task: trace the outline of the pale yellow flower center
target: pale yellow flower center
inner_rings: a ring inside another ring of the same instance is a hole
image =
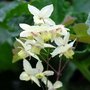
[[[42,34],[41,32],[41,37],[45,42],[50,40],[52,35],[50,32],[43,32]]]
[[[66,57],[67,58],[72,58],[70,59],[74,58],[72,56],[74,55],[74,51],[71,49],[67,50],[64,54]]]
[[[40,54],[40,50],[42,50],[38,47],[34,46],[32,46],[31,51],[32,52],[36,54]]]
[[[44,76],[44,74],[43,73],[40,73],[36,74],[36,76],[38,79],[42,79]]]

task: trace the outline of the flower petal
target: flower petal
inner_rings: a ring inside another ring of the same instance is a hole
[[[44,47],[54,48],[56,47],[50,44],[46,44],[45,42]]]
[[[27,32],[39,32],[48,30],[49,26],[31,26],[27,24],[25,24],[21,23],[23,24],[19,24],[20,27]]]
[[[39,19],[41,18],[37,16],[34,16],[33,19],[34,19],[34,23],[37,25],[38,24],[44,24],[44,23],[43,19]]]
[[[68,46],[73,47],[74,43],[75,43],[76,39],[68,44],[70,45]]]
[[[51,4],[52,5],[48,5],[41,9],[40,16],[46,18],[50,17],[50,16],[53,11],[53,5]]]
[[[56,39],[55,37],[55,44],[59,46],[63,45],[64,43],[63,39],[61,37],[57,37]]]
[[[67,44],[69,40],[70,34],[68,31],[64,38],[64,44]]]
[[[32,73],[32,68],[29,62],[25,59],[23,61],[23,66],[26,73],[28,74]]]
[[[20,33],[20,37],[27,37],[31,35],[31,32],[29,31],[23,31]]]
[[[32,53],[28,51],[28,54],[36,59],[40,61],[39,57],[33,53]]]
[[[51,81],[50,81],[45,77],[41,79],[44,84],[47,85],[48,88],[52,88],[52,84]]]
[[[16,41],[20,43],[23,47],[24,49],[25,46],[23,42],[19,39],[16,38]]]
[[[46,85],[48,80],[46,77],[44,77],[40,80]]]
[[[35,16],[38,16],[40,11],[38,11],[40,10],[35,7],[29,4],[28,3],[28,8],[31,14]]]
[[[62,87],[62,82],[58,81],[57,80],[54,84],[54,89],[56,89]]]
[[[49,25],[55,25],[55,23],[52,19],[48,18],[43,20],[45,21],[44,22]]]
[[[43,67],[42,63],[39,61],[38,61],[36,65],[36,68],[39,72],[40,74],[42,72],[44,68]]]
[[[33,71],[32,75],[36,75],[38,72],[39,71],[35,68],[33,68],[33,70],[31,71]]]
[[[18,25],[22,28],[22,29],[26,31],[30,31],[31,29],[30,25],[22,23]]]
[[[52,71],[48,71],[50,70],[42,72],[47,76],[49,76],[54,75],[54,72]]]
[[[53,57],[61,53],[61,47],[58,47],[51,53],[52,57]]]
[[[51,29],[51,27],[49,26],[31,26],[27,24],[19,24],[19,25],[22,29],[27,31],[30,32],[37,32],[35,33],[40,32],[46,31]]]
[[[40,84],[39,81],[36,77],[32,76],[31,75],[31,80],[34,81],[40,88]]]
[[[26,72],[23,72],[21,73],[19,78],[21,79],[19,80],[29,81],[30,79],[30,78]]]

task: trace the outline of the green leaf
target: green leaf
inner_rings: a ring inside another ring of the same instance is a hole
[[[90,43],[90,37],[87,33],[88,26],[87,25],[83,23],[78,23],[80,24],[77,24],[73,26],[73,30],[75,33],[76,34],[71,34],[71,39],[75,40],[74,39],[76,38],[78,42],[89,43]]]
[[[63,25],[68,26],[74,23],[76,19],[74,17],[70,16],[66,16],[63,21],[62,24],[65,24]]]
[[[9,1],[7,5],[6,3],[2,8],[1,6],[0,13],[0,22],[2,22],[5,18],[8,12],[9,12],[16,7],[19,3],[16,1],[11,2],[9,4]]]
[[[83,0],[77,1],[79,0],[73,0],[73,3],[74,11],[79,12],[77,13],[83,12],[87,13],[90,12],[90,8],[89,10],[90,4],[90,0]]]
[[[69,82],[74,73],[76,69],[76,67],[74,63],[70,62],[69,63],[67,66],[67,68],[65,68],[65,69],[61,78],[61,79],[63,83],[63,87],[57,90],[67,90],[67,88],[69,84]]]
[[[7,30],[10,31],[10,32],[12,36],[13,37],[14,37],[18,36],[21,31],[21,28],[19,27],[19,23],[23,23],[32,24],[32,17],[29,12],[27,7],[27,3],[22,3],[22,2],[13,9],[7,13],[5,18],[3,22],[4,23],[9,27]]]
[[[1,36],[0,40],[0,44],[4,44],[2,43],[7,42],[8,42],[11,46],[13,42],[12,39],[11,34],[4,28],[0,28],[0,38]]]
[[[80,53],[77,53],[76,55],[76,59],[75,57],[73,61],[72,59],[73,62],[80,71],[86,78],[87,79],[90,81],[90,58],[88,54],[85,53],[87,52],[83,53],[83,54],[87,54],[85,55],[81,57],[80,58]]]
[[[17,65],[13,64],[12,63],[12,47],[6,42],[2,43],[4,44],[0,44],[0,70],[4,70],[13,69],[15,68],[13,67]]]
[[[8,4],[3,5],[0,10],[0,16],[1,14],[0,19],[1,17],[0,27],[4,28],[5,30],[10,31],[7,33],[9,33],[11,37],[15,37],[19,35],[20,31],[19,25],[20,21],[22,24],[23,20],[24,22],[26,18],[24,17],[28,17],[23,15],[26,14],[28,12],[29,13],[27,8],[27,4],[23,2],[15,1],[11,1],[13,2],[8,2]],[[28,20],[29,23],[29,20],[32,20],[28,18],[27,20]],[[4,35],[1,36],[6,37]],[[4,41],[4,38],[3,39]]]
[[[87,36],[87,32],[85,31],[89,28],[88,27],[87,25],[83,23],[78,23],[80,24],[75,24],[73,27],[74,32],[79,36]]]
[[[4,17],[4,22],[8,22],[13,18],[17,17],[18,15],[18,17],[24,15],[25,14],[29,14],[28,7],[27,8],[27,3],[21,3],[23,2],[19,3],[18,1],[18,5],[9,11],[8,12],[6,15],[5,19]]]

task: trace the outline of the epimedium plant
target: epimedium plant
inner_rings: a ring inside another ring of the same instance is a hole
[[[54,9],[53,4],[48,5],[44,7],[40,10],[35,7],[32,5],[28,4],[28,8],[30,12],[33,16],[34,25],[29,25],[25,23],[20,23],[19,25],[23,30],[20,34],[20,38],[16,38],[16,41],[14,45],[15,49],[13,50],[14,54],[13,58],[13,62],[15,62],[19,59],[23,59],[23,66],[24,70],[20,75],[20,80],[28,81],[30,80],[34,82],[40,87],[41,87],[41,84],[39,83],[43,82],[48,90],[56,90],[61,87],[63,86],[63,84],[60,80],[61,68],[61,63],[63,55],[65,57],[68,59],[72,59],[74,54],[74,48],[73,46],[76,40],[75,38],[72,42],[72,40],[70,40],[70,29],[65,27],[63,24],[57,25],[56,24],[50,17]],[[60,58],[59,62],[58,71],[55,70],[53,66],[49,63],[50,60],[56,56],[58,56]],[[48,78],[48,76],[50,76],[54,75],[54,72],[56,75],[56,79],[54,85]],[[32,66],[29,61],[32,60],[32,57],[36,59],[37,60],[36,67],[32,67]],[[48,60],[42,58],[45,58],[40,54],[42,54],[42,50],[46,53],[44,54],[48,54]],[[50,71],[48,67],[46,71],[44,68],[43,62],[46,62],[47,66],[51,68],[51,70]],[[52,50],[48,52],[47,49],[48,49]],[[29,57],[29,60],[26,58]]]
[[[73,60],[70,61],[67,68],[65,70],[65,74],[63,70],[63,74],[60,80],[62,79],[63,85],[65,88],[65,84],[68,85],[70,81],[70,79],[73,75],[75,71],[75,70],[79,70],[84,76],[86,79],[90,81],[90,56],[89,58],[90,52],[90,34],[89,36],[90,30],[90,15],[87,17],[88,14],[86,14],[90,11],[88,7],[89,7],[89,0],[83,0],[78,2],[78,0],[72,0],[72,3],[68,0],[30,0],[29,4],[30,3],[35,6],[39,8],[40,8],[46,5],[53,3],[55,9],[54,10],[51,16],[51,17],[57,24],[61,23],[70,29],[69,31],[70,33],[70,38],[71,40],[75,40],[76,37],[76,43],[77,41],[76,46],[77,46],[75,51],[74,52],[75,54]],[[10,2],[3,4],[5,3],[0,2],[0,43],[0,51],[2,52],[0,55],[0,70],[5,69],[5,70],[9,69],[11,70],[12,68],[10,67],[15,65],[13,64],[10,63],[12,59],[12,54],[13,38],[19,35],[20,31],[20,29],[18,26],[18,24],[24,22],[29,24],[32,25],[32,16],[28,11],[26,2],[23,2],[26,0],[16,1],[17,0]],[[63,56],[67,56],[64,52],[62,57],[62,53],[61,55],[62,60],[57,60],[58,55],[52,58],[52,54],[53,50],[57,47],[58,49],[60,45],[55,42],[59,39],[54,40],[54,41],[49,38],[49,40],[48,41],[48,37],[51,37],[49,33],[47,38],[46,34],[47,36],[47,32],[45,32],[40,36],[45,40],[42,42],[45,46],[47,43],[56,47],[49,48],[44,46],[45,47],[41,47],[37,48],[36,41],[37,41],[35,38],[35,42],[33,45],[33,49],[32,47],[28,45],[29,48],[31,48],[29,54],[33,56],[31,60],[27,60],[30,62],[35,61],[34,59],[33,61],[33,57],[41,61],[42,61],[42,65],[44,62],[54,71],[54,75],[59,76],[58,73],[60,73],[60,75],[63,69],[62,67],[61,71],[57,70],[59,71],[54,70],[54,63],[53,64],[53,68],[50,63],[48,64],[49,61],[48,60],[50,59],[51,64],[52,62],[58,63],[58,61],[62,61],[62,63],[63,63],[65,59],[67,61],[65,58],[63,59]],[[28,57],[31,58],[30,56],[26,54],[27,44],[25,43],[26,41],[26,37],[20,37],[20,41],[18,38],[17,41],[16,43],[15,41],[15,47],[21,47],[14,50],[13,62],[15,62],[24,58],[24,59]],[[67,1],[69,2],[67,3],[71,3],[68,7],[65,6]],[[44,69],[47,70],[45,67],[46,67],[44,64]],[[31,39],[32,38],[30,34],[30,41]],[[34,57],[33,55],[31,52],[35,53],[34,54]],[[23,46],[22,42],[24,43],[24,48]],[[39,40],[40,42],[44,40],[41,40]],[[81,7],[81,5],[83,6],[85,7]],[[21,40],[21,44],[19,43]],[[30,63],[32,66],[32,67],[34,66]],[[85,87],[85,84],[84,86],[81,87]],[[86,17],[87,18],[87,22],[86,19]],[[63,19],[65,20],[63,21],[62,21]],[[33,25],[36,26],[36,25],[37,24]],[[41,46],[40,43],[39,46]],[[65,67],[63,65],[61,66]],[[36,22],[38,25],[37,21]],[[62,37],[63,39],[63,34]],[[53,77],[55,76],[50,76]],[[65,19],[63,18],[65,17]],[[44,28],[43,30],[45,30]],[[40,31],[39,33],[41,33]],[[57,52],[56,54],[58,54]],[[56,66],[58,66],[57,64]],[[16,66],[15,68],[17,68]],[[60,66],[59,68],[61,68]],[[48,82],[50,82],[49,80]],[[52,85],[54,85],[53,83]],[[67,86],[66,89],[67,90]],[[84,4],[85,3],[87,4]],[[73,18],[74,17],[76,18]],[[35,24],[35,21],[34,22]],[[49,68],[48,69],[49,71]]]

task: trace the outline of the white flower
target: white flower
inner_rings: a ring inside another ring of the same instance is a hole
[[[31,35],[32,34],[38,35],[36,34],[43,32],[48,32],[54,30],[58,28],[58,26],[51,26],[47,25],[35,26],[31,26],[27,24],[21,23],[23,24],[19,24],[19,25],[24,31],[23,30],[20,34],[20,37],[27,37]]]
[[[66,36],[68,32],[66,32],[70,29],[66,28],[65,27],[65,26],[61,24],[59,25],[54,25],[51,32],[52,33],[52,37],[51,42],[55,40],[57,38],[61,36]]]
[[[27,24],[22,24],[24,23],[18,25],[25,31],[23,31],[20,33],[20,37],[27,37],[31,35],[31,33],[35,33],[33,34],[37,35],[37,33],[41,32],[50,31],[52,28],[49,26],[44,25],[46,26],[31,26]]]
[[[19,25],[24,31],[23,30],[20,34],[20,37],[27,37],[31,35],[31,34],[35,35],[33,34],[37,35],[38,33],[45,32],[54,32],[54,34],[57,33],[61,35],[66,35],[67,34],[67,30],[69,30],[62,25],[57,25],[51,26],[47,25],[35,26],[31,26],[27,24],[21,23],[23,24],[19,24]]]
[[[23,63],[24,71],[21,73],[19,79],[20,77],[20,80],[28,81],[30,80],[34,81],[40,88],[39,80],[35,77],[36,71],[37,73],[36,69],[33,69],[30,64],[27,60],[23,60]]]
[[[49,70],[43,72],[44,68],[41,62],[39,61],[37,62],[36,67],[37,68],[32,68],[30,64],[27,60],[23,60],[24,73],[23,71],[20,76],[20,80],[28,81],[31,80],[35,82],[38,86],[40,86],[39,81],[40,78],[44,83],[46,81],[46,77],[44,76],[50,76],[54,74],[54,72]]]
[[[47,83],[48,90],[56,90],[61,87],[62,87],[62,82],[58,81],[56,81],[53,85],[49,80]]]
[[[48,26],[31,26],[27,24],[21,23],[23,24],[19,24],[19,25],[24,31],[23,30],[20,34],[20,37],[27,37],[31,35],[31,33],[32,33],[36,34],[40,32],[49,31],[50,29],[50,27]]]
[[[28,8],[32,15],[34,15],[34,20],[35,24],[42,24],[55,25],[55,22],[48,17],[50,17],[52,12],[53,12],[53,5],[51,4],[52,5],[48,5],[44,7],[40,10],[33,6],[28,4]]]
[[[23,46],[18,48],[21,48],[22,51],[28,55],[26,56],[31,56],[38,60],[40,60],[38,56],[32,52],[31,51],[32,46],[26,42],[28,42],[27,40],[24,44],[20,39],[15,39]]]
[[[67,28],[62,24],[58,25],[57,24],[58,28],[59,32],[60,30],[60,34],[65,36],[66,34],[67,36],[67,31],[69,31],[69,29]]]
[[[44,69],[44,68],[41,62],[39,60],[36,65],[37,74],[35,76],[39,79],[41,79],[44,83],[44,79],[46,82],[46,76],[50,76],[54,74],[54,72],[50,70],[43,71]]]
[[[68,32],[67,35],[63,38],[60,37],[55,39],[56,46],[57,45],[59,46],[51,53],[52,57],[53,57],[59,54],[59,56],[62,56],[64,54],[66,57],[70,58],[74,53],[72,50],[73,45],[75,41],[75,39],[73,42],[67,43],[69,42],[69,38],[70,34]],[[67,56],[67,55],[68,55],[69,56]]]
[[[61,37],[55,38],[55,41],[56,45],[60,46],[64,45],[63,46],[67,44],[68,44],[70,35],[68,31],[67,33],[64,37],[64,38]]]

